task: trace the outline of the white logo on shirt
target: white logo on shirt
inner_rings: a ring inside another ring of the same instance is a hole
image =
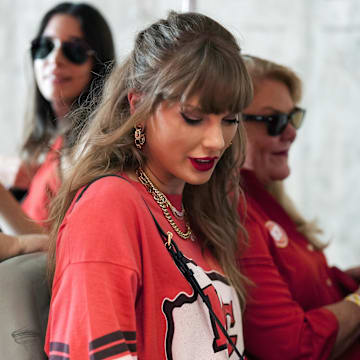
[[[165,342],[166,359],[171,360],[176,358],[176,360],[187,359],[207,360],[234,359],[238,358],[230,345],[218,326],[210,315],[209,311],[200,296],[194,293],[188,294],[181,292],[173,299],[164,299],[162,309],[167,321],[167,330]],[[225,278],[215,271],[207,273],[201,268],[192,262],[186,264],[193,271],[194,275],[200,286],[209,299],[213,310],[224,326],[232,340],[242,354],[244,347],[243,342],[241,312],[239,302],[235,291],[227,282]]]

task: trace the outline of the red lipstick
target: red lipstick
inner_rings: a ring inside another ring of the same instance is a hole
[[[205,157],[201,158],[189,158],[191,162],[191,163],[196,170],[204,172],[209,170],[212,169],[215,164],[215,159],[216,161],[217,157]]]

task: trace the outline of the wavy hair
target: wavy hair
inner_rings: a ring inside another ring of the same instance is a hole
[[[90,115],[91,120],[81,139],[81,144],[77,150],[77,162],[66,178],[52,208],[52,216],[55,220],[51,237],[49,272],[51,280],[55,266],[55,246],[57,231],[77,191],[83,186],[100,175],[134,170],[146,163],[146,156],[134,146],[134,126],[149,119],[162,101],[184,103],[195,95],[199,98],[199,105],[204,112],[220,114],[227,111],[238,114],[248,105],[252,97],[252,87],[249,75],[240,55],[240,49],[232,34],[215,21],[204,15],[197,13],[178,13],[170,12],[167,18],[158,21],[139,33],[136,38],[134,49],[124,62],[114,70],[106,84],[100,106]],[[244,129],[241,122],[232,144],[224,153],[217,165],[209,182],[202,185],[184,185],[183,201],[187,214],[191,214],[190,225],[197,237],[202,240],[202,247],[209,249],[219,262],[228,278],[238,292],[241,302],[244,303],[243,277],[237,269],[235,262],[239,232],[246,234],[239,221],[236,209],[238,197],[238,170],[244,160],[245,142]],[[128,97],[128,92],[136,92],[142,95],[135,112],[131,115]]]

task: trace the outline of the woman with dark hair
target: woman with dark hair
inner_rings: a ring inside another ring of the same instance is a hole
[[[66,2],[58,5],[48,11],[43,18],[35,38],[31,44],[31,53],[35,82],[35,91],[33,111],[30,117],[30,124],[28,133],[22,148],[27,165],[32,166],[39,163],[41,157],[46,158],[32,179],[27,196],[21,206],[4,187],[0,185],[0,225],[4,233],[0,233],[0,259],[23,253],[46,249],[47,245],[46,226],[50,201],[59,188],[61,181],[60,151],[71,148],[76,138],[76,133],[84,124],[85,118],[78,119],[76,125],[65,116],[92,98],[96,99],[100,94],[103,83],[115,60],[114,45],[109,27],[102,15],[91,5]]]
[[[319,229],[314,222],[306,221],[296,208],[285,191],[283,182],[290,174],[288,156],[304,118],[305,110],[298,106],[302,93],[302,82],[295,72],[285,66],[253,56],[244,56],[245,63],[253,82],[254,96],[252,103],[242,112],[247,135],[247,153],[242,174],[242,185],[247,203],[241,203],[240,212],[246,207],[247,214],[245,224],[249,237],[249,246],[239,259],[239,268],[254,284],[250,287],[246,310],[244,314],[244,328],[245,344],[250,358],[276,360],[298,360],[302,359],[315,360],[337,359],[350,360],[360,359],[360,267],[345,272],[335,267],[329,267],[323,251],[326,246],[319,239]]]
[[[135,359],[242,359],[243,346],[240,303],[244,303],[243,278],[236,268],[237,235],[241,228],[237,217],[238,174],[231,171],[242,163],[244,142],[240,113],[251,99],[251,83],[240,54],[239,46],[233,36],[217,22],[201,14],[171,12],[168,17],[153,24],[138,34],[133,50],[121,66],[112,73],[106,85],[102,102],[93,114],[81,141],[77,162],[66,178],[54,202],[53,214],[56,221],[53,228],[49,253],[52,284],[52,299],[45,348],[48,356],[76,359],[100,358]]]

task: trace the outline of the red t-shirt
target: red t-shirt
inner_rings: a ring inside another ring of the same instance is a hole
[[[167,251],[146,205],[144,199],[164,231],[171,231],[178,246],[189,261],[188,265],[194,272],[201,286],[210,299],[213,308],[239,349],[243,351],[241,310],[234,289],[230,287],[211,256],[201,251],[199,241],[184,240],[179,238],[168,223],[157,203],[141,184],[131,180],[125,180],[114,177],[104,177],[90,185],[79,200],[71,205],[60,228],[57,243],[56,269],[52,292],[52,296],[45,349],[50,358],[69,358],[75,360],[90,359],[140,359],[149,360],[178,359],[239,359],[229,347],[224,337],[214,322],[210,318],[208,310],[178,269]],[[179,206],[182,197],[172,195],[170,199]],[[185,230],[184,222],[176,220],[181,229]]]
[[[245,346],[251,358],[271,360],[310,359],[328,359],[336,340],[338,325],[336,317],[328,310],[320,307],[339,301],[348,293],[356,290],[359,285],[343,272],[336,268],[329,268],[323,252],[315,250],[305,237],[296,230],[296,226],[286,212],[264,188],[252,172],[242,170],[247,204],[246,228],[249,234],[249,247],[239,261],[241,271],[254,282],[254,286],[249,287],[249,297],[244,316],[244,330]],[[360,342],[358,341],[341,359],[360,359]],[[240,203],[238,210],[242,211],[243,207]]]
[[[46,225],[49,215],[49,206],[51,201],[58,191],[61,184],[59,177],[59,153],[62,147],[63,141],[62,137],[60,136],[55,139],[54,143],[48,153],[44,162],[40,167],[33,178],[27,195],[22,204],[22,208],[27,215],[41,225]]]

